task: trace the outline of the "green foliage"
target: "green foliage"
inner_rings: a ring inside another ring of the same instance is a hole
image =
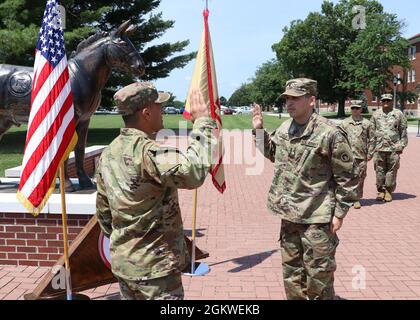
[[[418,99],[418,95],[416,92],[410,91],[404,91],[400,92],[397,92],[397,100],[400,105],[402,111],[404,109],[407,102],[413,104],[411,103],[416,103]]]
[[[253,99],[252,95],[253,93],[253,89],[252,84],[247,83],[243,83],[240,88],[235,91],[231,96],[228,102],[229,107],[230,106],[247,106],[253,103]]]
[[[395,15],[385,13],[381,4],[374,0],[341,0],[335,4],[326,0],[322,5],[321,12],[311,12],[306,19],[293,21],[290,26],[284,29],[284,36],[281,41],[273,46],[280,64],[295,77],[305,76],[318,81],[319,98],[326,102],[331,103],[339,102],[339,115],[343,116],[345,101],[348,97],[354,97],[358,91],[368,88],[374,89],[379,87],[384,88],[390,79],[388,70],[395,65],[405,66],[409,61],[405,50],[407,43],[401,36],[402,23],[398,21]],[[357,5],[363,5],[366,9],[366,29],[358,30],[352,26],[357,13],[353,13],[352,8]]]
[[[169,107],[174,107],[178,109],[179,109],[185,105],[185,102],[180,101],[176,100],[176,96],[171,93],[171,98],[166,102],[162,104],[162,108]]]
[[[130,20],[138,29],[129,38],[141,54],[146,64],[146,75],[142,78],[149,80],[167,77],[173,69],[184,67],[189,61],[195,57],[195,53],[181,54],[190,41],[181,41],[173,43],[165,43],[150,45],[150,43],[163,35],[166,31],[174,26],[174,21],[162,19],[162,13],[155,13],[160,4],[161,0],[103,0],[99,1],[85,0],[62,0],[61,4],[66,8],[65,44],[68,57],[77,47],[78,43],[96,31],[110,31],[118,27],[123,21]],[[35,47],[46,1],[42,0],[0,0],[0,63],[5,63],[18,65],[33,66]],[[117,89],[137,80],[131,76],[115,71],[109,80],[108,85],[103,91],[103,106],[110,108],[112,104],[112,97]]]
[[[281,102],[280,95],[284,91],[286,82],[289,78],[289,76],[285,71],[283,67],[277,60],[273,59],[265,63],[260,67],[258,69],[252,82],[252,100],[259,104],[263,106],[268,106],[277,105]]]

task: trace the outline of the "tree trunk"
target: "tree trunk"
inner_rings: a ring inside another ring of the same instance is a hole
[[[338,116],[340,118],[344,118],[346,116],[345,111],[345,103],[346,99],[344,98],[340,98],[338,102],[339,102],[338,111],[337,117]]]
[[[275,107],[279,108],[278,109],[278,113],[283,113],[283,103],[276,102],[275,105]]]

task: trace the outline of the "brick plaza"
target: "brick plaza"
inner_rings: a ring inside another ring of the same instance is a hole
[[[198,246],[210,253],[210,257],[204,261],[211,266],[211,272],[207,276],[199,278],[183,278],[186,299],[272,299],[276,300],[285,298],[282,281],[281,258],[278,241],[281,220],[271,215],[266,208],[266,198],[273,174],[273,165],[266,160],[261,175],[253,176],[244,174],[249,165],[232,164],[225,166],[227,189],[224,195],[219,195],[209,178],[199,191],[198,214]],[[376,193],[373,163],[369,164],[368,177],[365,184],[365,198],[362,202],[362,210],[351,210],[339,235],[341,242],[337,252],[336,293],[344,299],[420,299],[420,159],[420,139],[410,133],[409,146],[403,156],[398,178],[398,185],[394,202],[387,204],[375,202]],[[32,291],[48,269],[44,267],[16,266],[0,266],[0,299],[23,299],[24,294]],[[191,234],[192,191],[180,191],[180,202],[183,214],[185,230]],[[118,299],[118,284],[100,287],[84,292],[94,299]],[[365,287],[361,281],[365,278]]]

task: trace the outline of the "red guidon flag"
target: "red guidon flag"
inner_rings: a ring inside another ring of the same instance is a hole
[[[185,107],[184,117],[190,120],[190,112],[191,108],[190,103],[190,96],[192,88],[199,88],[202,94],[203,94],[204,100],[211,111],[211,117],[217,122],[217,127],[215,135],[218,140],[217,146],[213,151],[213,155],[211,173],[215,187],[222,193],[226,190],[226,186],[223,165],[222,161],[224,152],[222,138],[222,124],[220,106],[220,102],[218,94],[217,83],[213,53],[208,23],[209,11],[205,10],[203,14],[204,16],[204,29],[196,59],[195,67],[191,82],[190,88]]]
[[[55,188],[58,169],[62,162],[65,161],[77,142],[77,136],[75,131],[74,108],[64,43],[64,34],[60,16],[58,0],[48,0],[44,14],[42,25],[37,43],[32,86],[31,107],[23,161],[21,178],[18,190],[17,197],[33,216],[37,216],[45,205],[49,197]]]

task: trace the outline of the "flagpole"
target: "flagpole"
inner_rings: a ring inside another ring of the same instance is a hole
[[[62,215],[62,221],[64,252],[65,263],[66,283],[66,288],[67,300],[72,300],[72,291],[71,276],[70,269],[69,254],[68,237],[67,214],[66,209],[65,186],[65,178],[64,161],[60,166],[60,191],[61,195]]]
[[[195,242],[196,238],[196,223],[197,205],[198,189],[196,189],[194,190],[193,199],[193,206],[192,225],[192,248],[191,267],[191,274],[194,274],[195,272],[195,254],[196,246]]]

